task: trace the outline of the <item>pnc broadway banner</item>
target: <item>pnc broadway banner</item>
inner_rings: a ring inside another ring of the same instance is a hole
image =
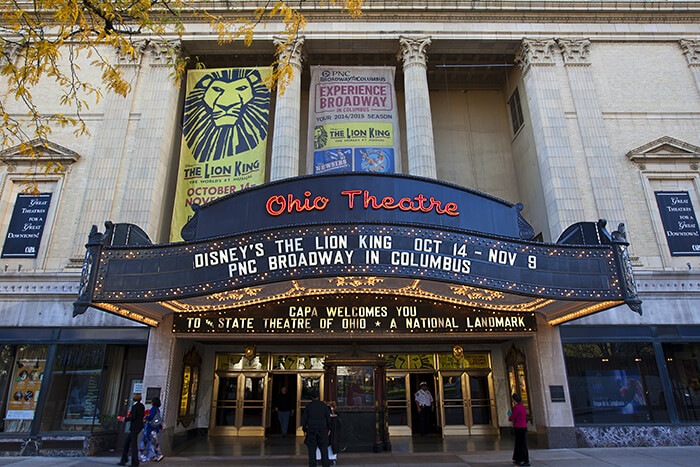
[[[270,92],[264,82],[271,72],[270,68],[231,68],[224,69],[189,70],[187,79],[181,151],[176,195],[170,237],[170,241],[182,241],[181,230],[193,214],[192,205],[201,205],[231,193],[264,183],[264,166],[270,102]]]
[[[309,107],[309,126],[308,147],[313,149],[313,157],[309,157],[309,173],[317,174],[350,172],[395,173],[400,162],[398,126],[398,116],[394,83],[395,67],[324,67],[312,67]]]

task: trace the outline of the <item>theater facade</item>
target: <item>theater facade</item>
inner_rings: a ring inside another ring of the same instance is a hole
[[[700,3],[647,3],[640,10],[588,2],[560,2],[550,9],[519,1],[478,5],[449,2],[368,2],[362,19],[350,20],[338,9],[305,2],[309,22],[303,36],[286,45],[272,22],[256,34],[251,46],[219,44],[202,19],[192,14],[183,37],[144,38],[138,60],[125,65],[134,86],[126,98],[108,95],[92,109],[90,135],[78,139],[67,130],[31,143],[45,160],[60,162],[63,172],[36,176],[41,196],[21,192],[30,167],[18,145],[1,150],[0,223],[4,237],[0,282],[1,452],[8,455],[92,454],[118,446],[125,430],[117,421],[134,393],[163,400],[163,448],[172,453],[196,439],[276,438],[282,433],[275,413],[276,397],[284,386],[294,399],[293,429],[301,437],[300,418],[312,390],[334,406],[342,421],[341,444],[349,450],[380,452],[420,432],[414,394],[425,381],[436,401],[428,439],[497,439],[509,436],[510,394],[521,393],[528,412],[528,427],[539,447],[696,444],[700,438],[700,261],[700,233],[694,208],[700,204]],[[176,86],[169,80],[168,46],[205,63]],[[263,85],[274,59],[288,60],[296,71],[282,94]],[[59,108],[46,84],[46,113]]]

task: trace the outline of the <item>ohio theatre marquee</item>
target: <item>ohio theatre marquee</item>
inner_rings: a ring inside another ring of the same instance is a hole
[[[173,244],[152,245],[145,234],[135,226],[108,223],[104,235],[94,228],[87,246],[80,296],[74,307],[77,314],[92,306],[156,326],[166,314],[175,313],[174,332],[227,333],[311,332],[316,333],[396,333],[512,331],[534,330],[534,313],[541,313],[551,325],[625,303],[640,311],[622,232],[607,233],[604,222],[574,224],[553,244],[533,241],[534,231],[520,214],[522,207],[483,194],[445,183],[410,176],[353,174],[297,177],[249,189],[193,209],[193,215],[180,234],[187,241]],[[353,303],[375,297],[373,302],[354,309],[343,300],[354,293]],[[400,316],[400,309],[414,309],[415,316]],[[306,303],[322,298],[323,304]]]

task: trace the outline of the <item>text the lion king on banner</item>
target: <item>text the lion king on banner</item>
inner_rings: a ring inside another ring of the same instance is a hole
[[[270,93],[264,82],[271,72],[271,68],[232,68],[222,69],[192,70],[188,72],[183,124],[183,131],[177,188],[170,237],[170,241],[182,241],[181,230],[193,213],[191,205],[201,205],[231,193],[264,183],[265,154],[267,142]]]
[[[322,67],[311,68],[308,147],[313,149],[308,165],[309,172],[314,174],[348,172],[396,173],[399,169],[400,161],[398,129],[398,116],[394,83],[395,67]]]

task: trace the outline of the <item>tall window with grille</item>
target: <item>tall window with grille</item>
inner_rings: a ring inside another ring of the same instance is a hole
[[[508,102],[511,118],[513,134],[517,134],[520,129],[523,126],[524,120],[520,100],[519,91],[516,87]]]

